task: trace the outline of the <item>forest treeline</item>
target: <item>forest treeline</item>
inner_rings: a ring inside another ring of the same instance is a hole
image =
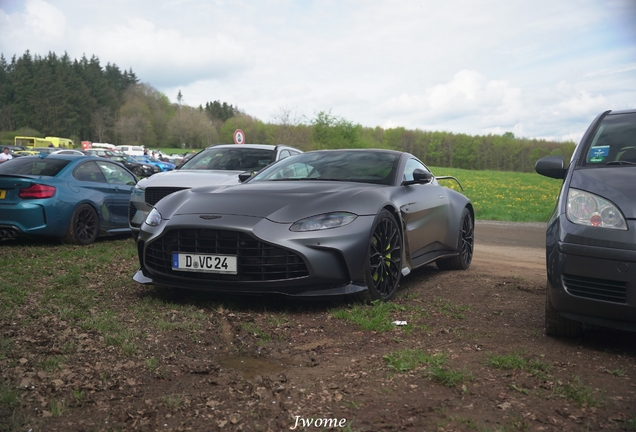
[[[28,51],[20,57],[13,56],[10,62],[0,54],[0,143],[11,144],[15,135],[38,136],[59,136],[73,139],[76,143],[86,141],[141,145],[149,147],[196,149],[219,143],[232,143],[235,129],[243,129],[247,143],[288,144],[304,150],[331,148],[383,148],[409,151],[431,166],[532,172],[536,160],[546,155],[564,155],[568,160],[576,144],[516,137],[510,132],[500,135],[470,135],[439,131],[410,130],[405,128],[364,127],[334,115],[329,111],[320,111],[311,119],[298,115],[292,107],[278,107],[272,121],[267,123],[251,116],[228,103],[215,100],[196,107],[187,105],[180,90],[175,103],[150,85],[139,81],[132,69],[122,71],[117,65],[109,63],[102,67],[97,57],[72,59],[66,53],[61,56],[51,53],[45,56],[33,55]]]

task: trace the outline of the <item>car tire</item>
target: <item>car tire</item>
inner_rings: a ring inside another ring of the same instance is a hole
[[[441,270],[465,270],[469,268],[472,261],[474,249],[474,222],[471,214],[468,208],[464,208],[461,218],[461,223],[458,241],[457,251],[457,255],[452,257],[438,259],[436,262],[437,267]]]
[[[551,302],[549,294],[550,289],[552,288],[550,283],[548,280],[546,287],[545,318],[545,325],[546,335],[550,336],[569,337],[571,338],[576,337],[580,337],[582,333],[582,323],[578,321],[572,320],[561,315],[554,307]]]
[[[82,204],[75,209],[72,216],[67,233],[61,239],[63,243],[70,244],[87,245],[93,243],[98,236],[99,230],[99,219],[96,211],[90,204]]]
[[[383,209],[378,213],[373,224],[369,237],[365,273],[365,283],[368,289],[358,294],[358,299],[366,303],[377,300],[386,301],[394,297],[398,289],[402,270],[402,237],[400,227],[395,218],[388,210]]]

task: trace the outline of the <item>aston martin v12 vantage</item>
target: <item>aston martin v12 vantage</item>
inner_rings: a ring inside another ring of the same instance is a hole
[[[388,300],[395,295],[401,278],[417,267],[434,262],[443,270],[466,270],[472,261],[474,241],[474,212],[472,204],[463,194],[442,186],[426,166],[411,154],[396,151],[363,149],[359,150],[322,150],[296,155],[278,162],[250,177],[250,173],[241,174],[242,184],[194,188],[174,193],[157,202],[141,226],[138,242],[140,269],[134,276],[136,282],[184,288],[237,293],[277,293],[299,296],[314,296],[354,294],[364,300]]]

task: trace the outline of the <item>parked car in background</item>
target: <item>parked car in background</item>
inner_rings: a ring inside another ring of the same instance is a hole
[[[148,177],[154,174],[161,172],[161,169],[157,165],[144,163],[138,161],[132,157],[127,155],[115,155],[108,158],[112,161],[117,162],[123,165],[132,172],[138,177]]]
[[[176,170],[157,174],[138,183],[132,196],[129,219],[132,232],[135,238],[139,230],[140,226],[154,205],[162,198],[174,192],[199,186],[212,185],[239,184],[239,174],[246,171],[258,171],[275,161],[283,159],[289,156],[302,153],[300,150],[287,146],[281,145],[245,144],[243,145],[218,145],[210,147],[198,153]]]
[[[548,222],[546,237],[547,278],[545,324],[547,335],[564,336],[577,336],[581,334],[583,323],[626,330],[636,331],[636,110],[607,111],[599,115],[592,123],[576,148],[568,166],[562,156],[548,156],[537,161],[535,168],[539,174],[562,180],[563,184],[554,210]]]
[[[25,235],[56,237],[67,243],[86,245],[92,243],[99,235],[111,235],[130,232],[127,215],[131,193],[138,179],[128,170],[117,163],[99,157],[55,154],[36,156],[25,156],[0,165],[0,238],[12,238]]]
[[[84,153],[88,155],[110,158],[116,156],[126,156],[131,157],[118,150],[117,149],[113,150],[98,148],[90,148],[92,149],[83,150]]]
[[[22,156],[38,155],[43,153],[45,154],[49,154],[55,151],[57,151],[61,149],[57,147],[28,147],[24,150],[21,150],[14,152]]]
[[[174,170],[176,167],[176,165],[169,162],[164,162],[159,160],[159,159],[146,156],[132,156],[136,161],[147,164],[151,164],[156,166],[163,172]]]
[[[396,294],[401,277],[409,274],[412,269],[435,261],[441,270],[466,270],[472,262],[474,239],[474,211],[471,202],[463,194],[440,185],[426,166],[412,155],[394,150],[324,150],[295,155],[271,165],[251,178],[248,173],[240,176],[248,180],[243,184],[202,187],[176,192],[159,201],[144,221],[138,239],[138,250],[141,268],[133,278],[138,282],[182,288],[235,293],[272,293],[311,297],[333,295],[354,295],[365,301],[390,299]]]
[[[118,150],[128,155],[133,156],[143,156],[144,154],[144,148],[140,146],[121,145],[116,147]]]
[[[50,154],[65,154],[70,155],[85,156],[85,155],[82,151],[69,149],[63,149],[61,150],[57,149],[54,151],[50,152]]]

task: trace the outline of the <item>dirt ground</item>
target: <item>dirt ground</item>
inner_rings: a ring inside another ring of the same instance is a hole
[[[0,363],[3,378],[20,384],[20,409],[12,414],[25,416],[20,430],[65,431],[268,431],[301,430],[391,431],[636,430],[636,334],[597,328],[587,329],[583,338],[570,340],[546,337],[543,330],[545,286],[543,239],[541,224],[479,224],[476,229],[477,243],[473,265],[465,272],[440,272],[434,265],[416,270],[405,278],[389,319],[407,322],[407,326],[394,326],[387,331],[365,330],[350,320],[334,317],[334,310],[352,310],[359,306],[346,301],[310,302],[278,298],[236,299],[128,284],[112,294],[112,307],[130,328],[144,324],[127,312],[127,306],[148,298],[192,306],[206,317],[204,326],[195,330],[179,328],[161,331],[147,327],[138,354],[127,357],[95,336],[50,316],[29,316],[28,308],[20,312],[12,323],[0,323],[0,333],[13,339],[15,347]],[[456,383],[437,379],[432,365],[424,362],[401,372],[388,363],[391,353],[408,350],[446,359],[445,370],[464,374]],[[79,348],[59,369],[49,373],[37,367],[37,356],[59,352],[67,341],[74,341]],[[0,408],[0,423],[16,424],[6,409]],[[182,320],[188,308],[171,311],[173,322]],[[63,401],[64,411],[55,413],[50,400]],[[506,357],[521,361],[516,365],[494,364]],[[135,269],[133,262],[121,271]]]

